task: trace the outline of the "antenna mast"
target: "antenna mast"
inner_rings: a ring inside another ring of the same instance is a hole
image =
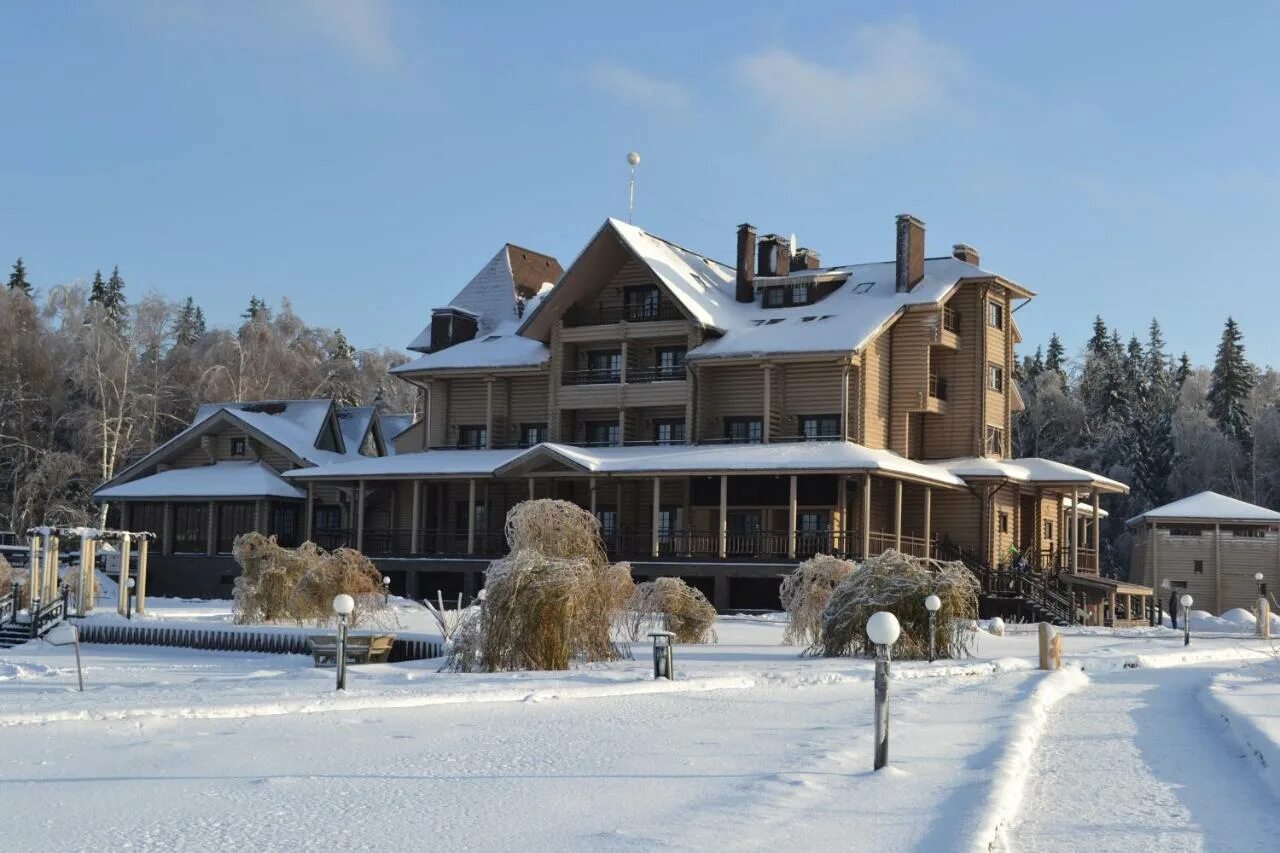
[[[633,224],[634,208],[634,196],[636,168],[640,161],[640,156],[637,152],[633,151],[627,155],[627,161],[631,168],[631,172],[629,188],[629,209],[628,222]]]

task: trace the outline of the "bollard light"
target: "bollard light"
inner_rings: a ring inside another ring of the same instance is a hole
[[[136,582],[134,578],[129,577],[126,584],[128,591],[126,598],[126,618],[131,620],[132,609],[135,592]]]
[[[936,633],[935,626],[936,616],[942,605],[940,598],[935,594],[931,594],[925,598],[924,605],[928,612],[929,626],[929,662],[934,662],[936,658]]]
[[[653,653],[654,675],[655,680],[663,678],[674,681],[673,643],[674,633],[665,630],[647,634],[653,640]]]
[[[1183,594],[1179,600],[1183,609],[1184,629],[1184,646],[1189,645],[1190,635],[1190,609],[1194,601],[1192,596],[1188,594]]]
[[[1264,576],[1262,572],[1258,572],[1254,574],[1254,579],[1257,585],[1258,591],[1258,597],[1261,598],[1265,597],[1265,591]]]
[[[355,604],[353,597],[344,593],[336,596],[333,600],[333,608],[339,619],[336,649],[336,690],[346,690],[346,647],[349,616],[353,613]]]
[[[382,583],[384,591],[384,606],[388,605],[389,601],[389,589],[391,581],[390,576],[382,576]]]
[[[875,682],[875,720],[874,769],[878,770],[888,764],[888,685],[891,648],[900,636],[901,629],[897,618],[889,611],[878,611],[869,618],[866,627],[867,637],[876,647]]]

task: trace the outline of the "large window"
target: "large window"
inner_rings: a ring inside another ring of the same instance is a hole
[[[656,353],[656,365],[659,380],[665,379],[669,380],[685,378],[685,359],[687,351],[685,347],[669,347],[658,349]]]
[[[672,419],[656,421],[654,427],[654,439],[656,444],[663,445],[682,444],[685,440],[685,424],[683,420]]]
[[[521,425],[521,435],[520,444],[524,447],[530,447],[548,440],[548,428],[546,423],[526,423]]]
[[[174,505],[174,552],[178,554],[204,554],[207,550],[208,523],[207,504],[203,503],[191,504],[181,503]]]
[[[626,287],[625,294],[626,311],[625,316],[628,321],[635,321],[654,320],[659,318],[660,304],[660,296],[657,287],[650,286]]]
[[[164,528],[164,503],[136,503],[129,506],[128,530],[139,532],[150,532],[160,536]]]
[[[725,418],[725,437],[731,443],[761,443],[763,439],[763,424],[760,418],[735,417],[737,418]]]
[[[990,390],[1001,392],[1004,390],[1004,371],[1001,365],[994,363],[989,363],[988,370],[988,386]]]
[[[621,374],[621,351],[589,351],[587,355],[587,369],[590,374],[590,380],[597,382],[618,382]]]
[[[839,438],[840,428],[840,419],[838,415],[829,414],[827,415],[802,415],[799,420],[799,435],[807,441],[822,440],[833,440]]]
[[[617,531],[617,512],[612,508],[598,507],[595,514],[601,529],[601,536],[607,540],[612,538]]]
[[[487,447],[487,427],[482,425],[465,425],[459,427],[458,447],[465,449],[481,449]]]
[[[1004,306],[996,302],[990,302],[988,305],[988,322],[991,327],[998,329],[1003,329],[1004,325]]]
[[[273,509],[272,530],[279,544],[285,547],[296,547],[299,542],[299,507],[291,504],[275,504]]]
[[[620,427],[616,421],[599,421],[595,422],[588,422],[585,426],[585,434],[586,442],[592,446],[616,446],[620,444]]]
[[[216,553],[227,554],[232,552],[235,538],[246,533],[252,532],[256,529],[255,504],[247,503],[217,503],[217,542]]]
[[[991,426],[987,426],[985,436],[985,454],[1002,458],[1005,456],[1005,443],[1004,430],[998,427]]]
[[[338,530],[342,528],[342,516],[341,507],[334,505],[316,505],[313,509],[313,528],[318,531]]]

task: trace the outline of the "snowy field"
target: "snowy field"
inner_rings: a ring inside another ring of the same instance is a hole
[[[313,669],[309,658],[116,646],[84,646],[86,692],[76,692],[73,651],[39,642],[0,652],[0,795],[10,816],[3,833],[5,849],[280,850],[722,849],[911,850],[1273,850],[1280,791],[1280,672],[1269,644],[1217,630],[1183,650],[1181,635],[1166,629],[1064,629],[1064,671],[1035,672],[1036,636],[1016,628],[1003,638],[980,633],[976,658],[955,662],[894,664],[890,769],[872,773],[872,669],[870,661],[801,659],[776,621],[730,616],[718,622],[719,645],[677,647],[675,683],[651,681],[648,645],[636,644],[633,660],[561,673],[476,675],[438,673],[438,660],[352,668],[346,693],[333,691],[333,671]],[[150,620],[225,622],[225,603],[152,600]],[[429,623],[404,603],[397,614],[405,630],[428,631]]]

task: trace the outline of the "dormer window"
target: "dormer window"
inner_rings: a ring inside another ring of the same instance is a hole
[[[771,287],[764,290],[763,303],[764,307],[772,308],[785,306],[785,290],[781,287]]]
[[[811,293],[810,286],[806,281],[792,285],[791,292],[791,301],[793,305],[802,305],[809,304],[811,300],[810,295]]]
[[[247,440],[243,437],[231,438],[230,445],[230,455],[233,457],[242,457],[246,456],[247,450]]]

